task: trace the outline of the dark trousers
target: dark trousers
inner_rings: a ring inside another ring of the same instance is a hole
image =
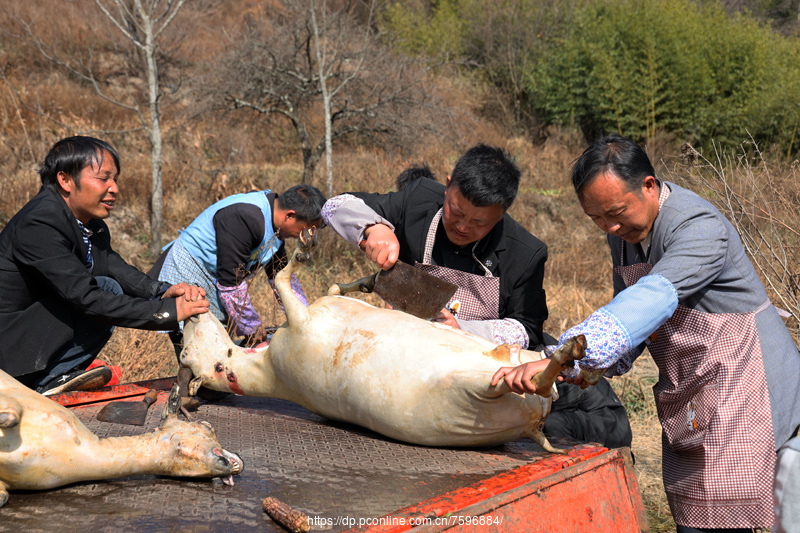
[[[564,382],[556,384],[560,398],[552,403],[551,412],[545,423],[544,432],[548,435],[587,442],[597,442],[608,448],[631,446],[632,432],[626,410],[606,379],[602,377],[598,383],[585,389]]]
[[[73,320],[74,337],[72,341],[63,347],[50,359],[50,363],[44,370],[18,378],[22,383],[31,388],[42,386],[57,378],[74,370],[82,370],[89,366],[111,337],[114,327],[80,315],[76,315]],[[119,283],[111,278],[103,276],[96,276],[96,281],[103,290],[119,295],[124,293]]]

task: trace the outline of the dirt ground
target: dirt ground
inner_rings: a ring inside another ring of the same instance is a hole
[[[633,433],[632,452],[635,459],[635,471],[647,513],[650,528],[653,533],[675,532],[675,525],[671,515],[664,490],[661,470],[662,466],[661,453],[661,427],[657,417],[652,387],[657,380],[658,370],[649,353],[645,352],[636,362],[630,373],[625,376],[611,379],[610,382],[628,411]]]

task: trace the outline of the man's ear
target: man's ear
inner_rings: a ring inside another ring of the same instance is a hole
[[[70,193],[72,192],[76,185],[73,177],[69,175],[62,171],[57,173],[57,182],[63,191]]]
[[[646,176],[643,181],[642,188],[652,192],[655,192],[657,189],[656,181],[655,177],[651,176]]]
[[[296,217],[296,211],[292,210],[287,210],[284,215],[284,220],[293,219],[297,218]]]

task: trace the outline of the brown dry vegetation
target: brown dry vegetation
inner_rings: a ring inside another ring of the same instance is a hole
[[[335,192],[358,190],[391,191],[396,175],[411,163],[426,162],[442,182],[462,152],[477,141],[507,147],[524,171],[519,196],[509,213],[549,246],[550,253],[545,280],[550,316],[544,328],[555,336],[610,300],[612,295],[610,261],[603,234],[585,217],[574,199],[568,176],[569,165],[581,152],[585,143],[576,132],[550,129],[543,143],[534,144],[528,136],[512,136],[503,127],[510,117],[481,114],[482,107],[497,96],[460,77],[443,74],[435,80],[454,118],[453,131],[445,138],[420,138],[418,143],[393,153],[353,142],[335,147]],[[298,182],[303,172],[301,156],[289,125],[265,127],[256,117],[242,112],[194,114],[190,95],[181,93],[164,105],[164,240],[168,241],[206,207],[221,197],[258,188],[282,190]],[[0,12],[0,69],[4,70],[0,89],[0,227],[39,190],[37,166],[53,142],[78,130],[135,128],[137,118],[96,97],[90,89],[49,65],[12,33],[18,30],[8,12]],[[643,356],[631,376],[613,381],[616,389],[629,408],[634,430],[633,452],[653,531],[673,531],[660,477],[660,431],[650,390],[656,372],[651,360]],[[109,222],[116,250],[134,266],[146,271],[155,259],[147,254],[149,231],[149,146],[141,134],[97,135],[112,141],[122,157],[121,198]],[[225,46],[228,30],[240,22],[243,12],[257,8],[258,2],[227,0],[216,2],[205,19],[187,9],[176,28],[194,24],[198,31],[184,33],[179,56],[187,75],[208,65],[208,61]],[[174,374],[178,367],[166,334],[118,329],[100,357],[122,367],[126,381]],[[310,299],[323,295],[331,283],[355,279],[374,271],[361,254],[324,229],[312,263],[298,275]],[[37,2],[12,2],[12,7],[42,21],[59,12],[62,23],[50,33],[67,40],[83,29],[82,19],[97,15],[90,9],[81,15],[71,9],[78,4],[41,0]],[[797,166],[778,165],[769,179],[780,183],[786,203],[775,206],[777,218],[796,224]],[[676,168],[678,146],[666,138],[650,150],[654,161],[667,161],[656,168],[675,180],[685,174],[699,177],[706,170]],[[263,276],[256,278],[251,288],[254,302],[267,323],[280,324],[284,319]],[[29,106],[39,106],[75,129],[67,129],[24,106],[20,98]],[[318,169],[312,184],[324,189],[323,168]],[[735,173],[741,158],[732,162],[728,172]],[[792,255],[792,268],[797,269],[796,255]]]

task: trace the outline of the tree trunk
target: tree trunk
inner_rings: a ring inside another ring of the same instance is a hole
[[[311,13],[311,18],[315,47],[316,52],[320,86],[323,99],[324,111],[325,137],[326,169],[326,191],[329,198],[333,196],[333,174],[332,151],[332,128],[331,105],[331,96],[328,90],[327,81],[327,77],[325,73],[325,56],[320,45],[320,40],[319,29],[316,18],[316,6],[314,0],[309,0]],[[325,8],[323,5],[323,18],[325,15]]]
[[[150,128],[149,135],[151,146],[151,170],[152,174],[151,193],[151,215],[150,220],[151,226],[150,237],[151,235],[150,252],[152,257],[157,258],[161,251],[161,237],[163,220],[162,171],[162,138],[160,128],[159,89],[157,64],[155,56],[155,44],[153,38],[152,20],[144,19],[146,31],[145,59],[147,68],[149,93],[148,98],[150,118]]]

